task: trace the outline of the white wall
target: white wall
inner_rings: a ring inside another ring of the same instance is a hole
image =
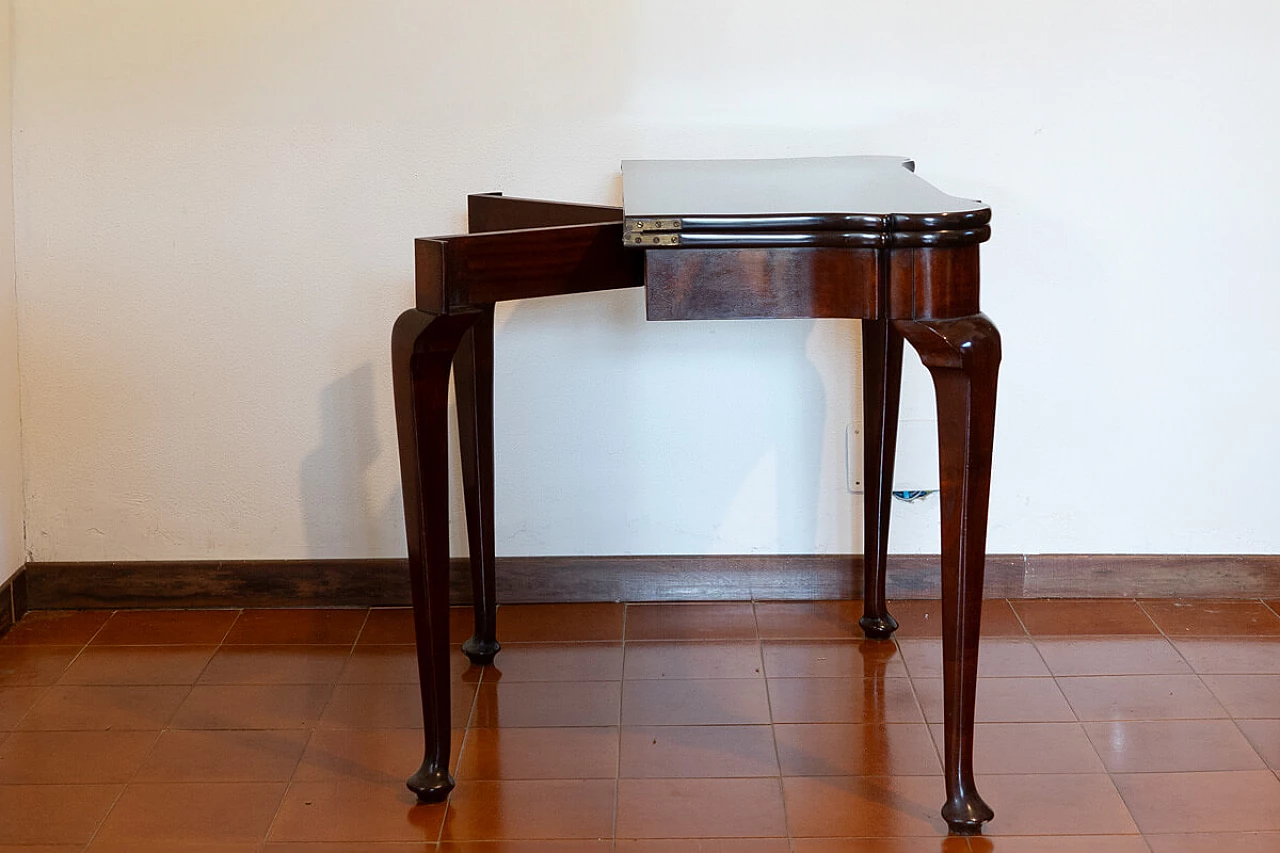
[[[1280,7],[1268,2],[1122,4],[1095,2],[688,2],[329,0],[15,0],[14,157],[29,550],[35,560],[351,557],[403,554],[388,349],[391,321],[412,299],[412,238],[461,230],[465,193],[483,191],[616,204],[620,159],[892,153],[915,157],[920,173],[944,189],[991,202],[996,236],[984,250],[984,305],[1005,338],[989,547],[994,552],[1276,552],[1280,350],[1264,319],[1280,313],[1273,240],[1280,119]],[[844,489],[844,429],[856,413],[856,323],[806,321],[646,324],[638,291],[505,305],[498,330],[498,548],[503,555],[860,551],[859,502]],[[937,551],[936,501],[895,508],[894,551]],[[906,379],[905,418],[933,417],[928,376],[913,362]]]
[[[23,527],[23,491],[19,389],[17,314],[14,265],[14,232],[11,161],[12,120],[10,92],[11,86],[11,8],[9,0],[0,0],[0,583],[7,581],[25,562]]]

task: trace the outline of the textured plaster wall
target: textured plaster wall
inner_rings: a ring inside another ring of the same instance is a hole
[[[23,523],[23,490],[19,388],[17,307],[14,266],[14,228],[12,194],[12,154],[11,75],[10,2],[0,0],[0,584],[9,579],[25,562]]]
[[[1274,496],[1280,352],[1266,320],[1280,312],[1273,253],[1280,125],[1280,8],[1273,3],[1167,4],[992,0],[969,3],[699,2],[323,0],[15,0],[14,162],[28,544],[34,560],[353,557],[403,554],[388,350],[390,324],[412,298],[412,238],[463,229],[464,194],[484,190],[603,203],[619,202],[621,158],[908,154],[937,186],[993,204],[995,238],[984,250],[984,304],[1005,338],[989,548],[998,552],[1266,552],[1280,550]],[[845,490],[845,426],[857,416],[857,324],[830,321],[646,324],[638,291],[503,305],[498,327],[498,548],[503,555],[860,551],[859,499]],[[937,499],[897,508],[892,546],[898,552],[936,551]],[[933,413],[928,376],[909,358],[903,417],[926,423]],[[927,453],[928,439],[903,449],[914,460]]]

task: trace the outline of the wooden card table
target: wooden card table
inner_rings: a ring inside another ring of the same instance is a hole
[[[636,161],[624,163],[625,209],[483,195],[468,197],[469,234],[416,240],[416,307],[400,315],[392,334],[394,389],[426,745],[423,764],[407,783],[423,802],[444,800],[455,784],[448,773],[450,743],[448,465],[447,401],[451,368],[455,381],[476,631],[462,649],[477,664],[491,663],[500,647],[496,637],[493,436],[494,305],[499,301],[644,286],[649,319],[844,318],[861,320],[864,376],[865,500],[864,614],[858,624],[868,638],[888,639],[898,625],[885,607],[885,569],[903,342],[909,341],[933,376],[937,398],[941,484],[945,786],[943,815],[953,833],[975,833],[994,815],[976,791],[972,770],[973,725],[999,343],[997,329],[979,310],[979,244],[988,239],[990,211],[983,203],[947,196],[914,175],[912,162],[886,156],[749,161]]]

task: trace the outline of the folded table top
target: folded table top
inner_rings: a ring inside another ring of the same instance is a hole
[[[990,208],[981,202],[948,195],[915,175],[912,160],[884,155],[756,160],[632,160],[623,162],[624,245],[648,248],[782,246],[870,247],[960,245],[984,242],[989,236]]]

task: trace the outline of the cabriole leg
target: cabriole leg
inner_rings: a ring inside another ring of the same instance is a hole
[[[988,318],[978,314],[953,320],[895,321],[895,326],[914,347],[933,376],[937,396],[941,477],[944,713],[944,770],[948,799],[941,812],[953,834],[977,834],[994,813],[977,792],[973,776],[973,733],[992,446],[994,429],[997,372],[1001,354],[999,334]]]
[[[496,637],[496,575],[495,566],[493,438],[493,387],[494,307],[490,304],[482,310],[462,342],[454,362],[455,387],[470,560],[474,615],[474,635],[463,644],[463,651],[475,665],[491,664],[500,647]]]
[[[903,339],[888,320],[867,320],[862,323],[864,422],[864,613],[858,624],[869,639],[888,639],[899,625],[889,613],[885,597],[887,550],[900,394]]]
[[[444,801],[455,784],[448,771],[450,750],[449,613],[448,462],[447,408],[450,367],[461,338],[475,320],[475,315],[434,315],[411,309],[399,316],[392,333],[392,370],[418,664],[424,722],[425,751],[421,767],[406,783],[422,802]]]

